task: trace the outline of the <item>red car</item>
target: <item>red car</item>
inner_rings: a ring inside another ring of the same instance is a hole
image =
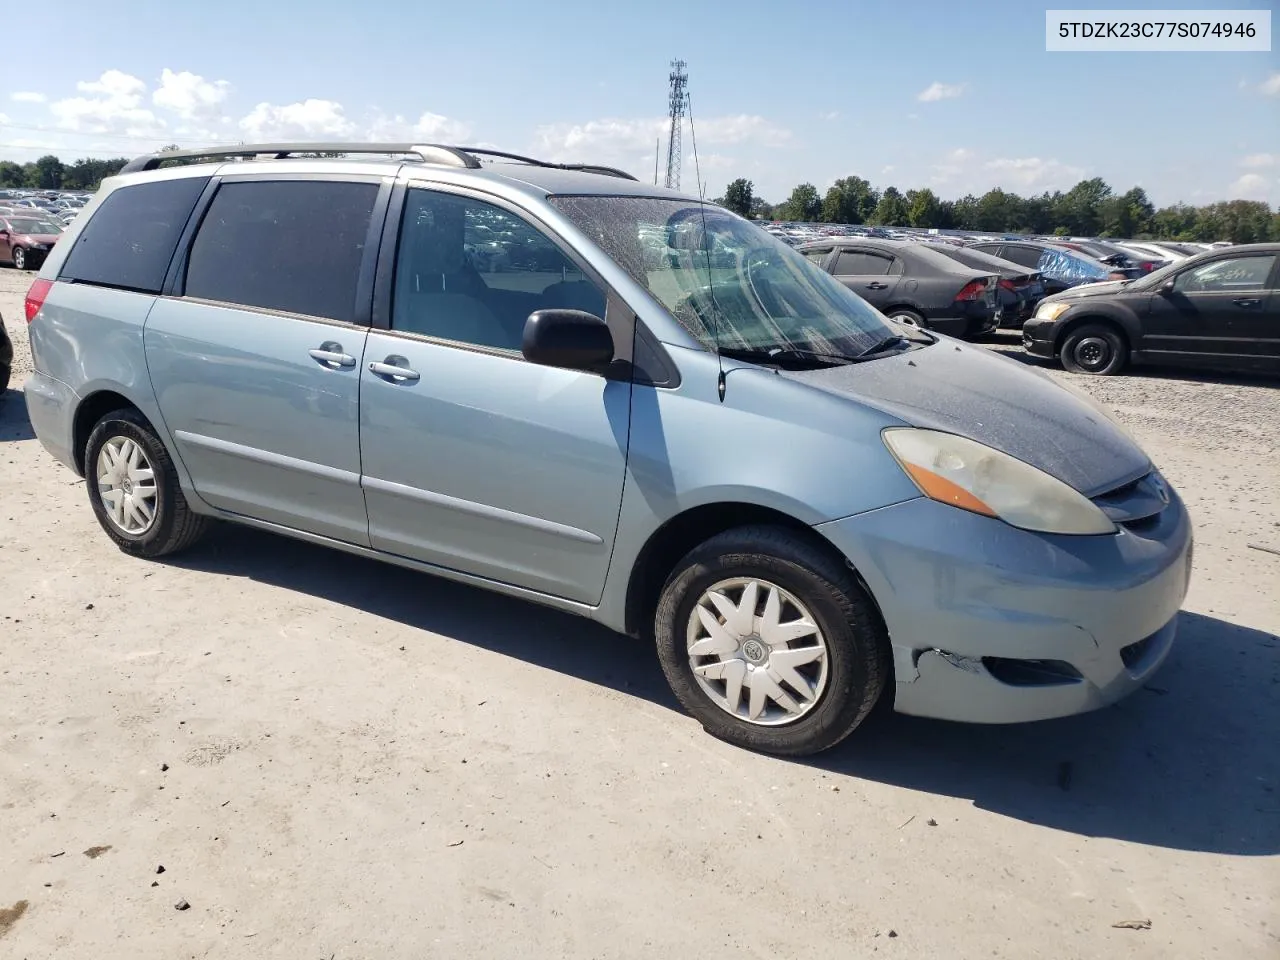
[[[35,269],[43,261],[48,252],[61,236],[62,228],[51,220],[42,217],[6,214],[0,217],[0,262],[11,262],[18,270]]]

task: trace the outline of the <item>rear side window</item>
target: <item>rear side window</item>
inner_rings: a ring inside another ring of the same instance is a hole
[[[834,273],[838,275],[853,276],[878,276],[887,275],[893,262],[892,257],[861,251],[844,250],[839,253]]]
[[[1000,254],[1003,258],[1026,267],[1035,268],[1039,266],[1046,251],[1035,247],[1019,245],[1010,245],[1006,244]]]
[[[827,256],[832,252],[832,248],[811,249],[801,251],[804,257],[818,266],[822,266],[823,262]]]
[[[181,178],[120,187],[107,196],[81,232],[60,273],[61,279],[153,293],[161,292],[165,275],[183,229],[209,178]]]
[[[352,322],[356,315],[356,291],[378,187],[375,183],[299,180],[224,183],[218,190],[196,234],[188,257],[185,296]]]

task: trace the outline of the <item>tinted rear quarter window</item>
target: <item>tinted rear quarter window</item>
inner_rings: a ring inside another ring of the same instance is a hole
[[[188,259],[185,296],[351,322],[356,318],[356,290],[379,185],[365,182],[296,180],[229,182],[220,186],[195,236]]]
[[[154,293],[161,292],[165,275],[182,231],[208,179],[193,177],[142,183],[121,187],[109,194],[82,230],[60,273],[62,279]]]
[[[1044,250],[1031,246],[1006,244],[1000,254],[1003,258],[1027,267],[1034,268],[1040,264]]]
[[[834,272],[836,275],[857,276],[880,276],[888,274],[893,261],[891,257],[855,250],[844,250],[839,253]]]

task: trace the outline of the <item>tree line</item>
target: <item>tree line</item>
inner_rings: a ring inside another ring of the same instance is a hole
[[[10,161],[0,161],[0,188],[31,188],[47,190],[96,190],[102,180],[119,172],[128,161],[126,158],[104,159],[81,159],[66,165],[55,155],[46,155],[30,163],[20,164]]]
[[[1026,197],[997,188],[979,197],[970,194],[956,200],[941,199],[929,188],[901,191],[891,185],[879,191],[863,178],[852,176],[836,180],[823,196],[811,182],[797,185],[786,200],[774,206],[756,195],[751,180],[736,178],[715,202],[742,215],[767,220],[949,229],[998,234],[1085,236],[1207,242],[1225,240],[1237,243],[1280,241],[1280,216],[1266,202],[1233,200],[1198,207],[1180,203],[1156,209],[1140,186],[1118,194],[1101,178],[1084,179],[1069,190]]]

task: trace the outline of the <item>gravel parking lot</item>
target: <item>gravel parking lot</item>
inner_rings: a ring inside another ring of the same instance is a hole
[[[674,706],[651,650],[566,615],[285,539],[228,526],[172,562],[133,561],[117,551],[95,524],[82,485],[33,439],[20,392],[30,363],[20,301],[31,276],[0,268],[0,309],[18,350],[14,382],[0,409],[0,956],[172,958],[671,957],[1171,957],[1276,958],[1280,947],[1280,556],[1253,547],[1280,549],[1280,383],[1152,372],[1073,381],[1115,412],[1182,492],[1197,523],[1196,572],[1171,661],[1143,691],[1102,713],[1033,725],[989,729],[879,715],[840,748],[807,764],[750,755],[713,740]],[[1002,336],[992,348],[1020,356],[1015,337]]]

